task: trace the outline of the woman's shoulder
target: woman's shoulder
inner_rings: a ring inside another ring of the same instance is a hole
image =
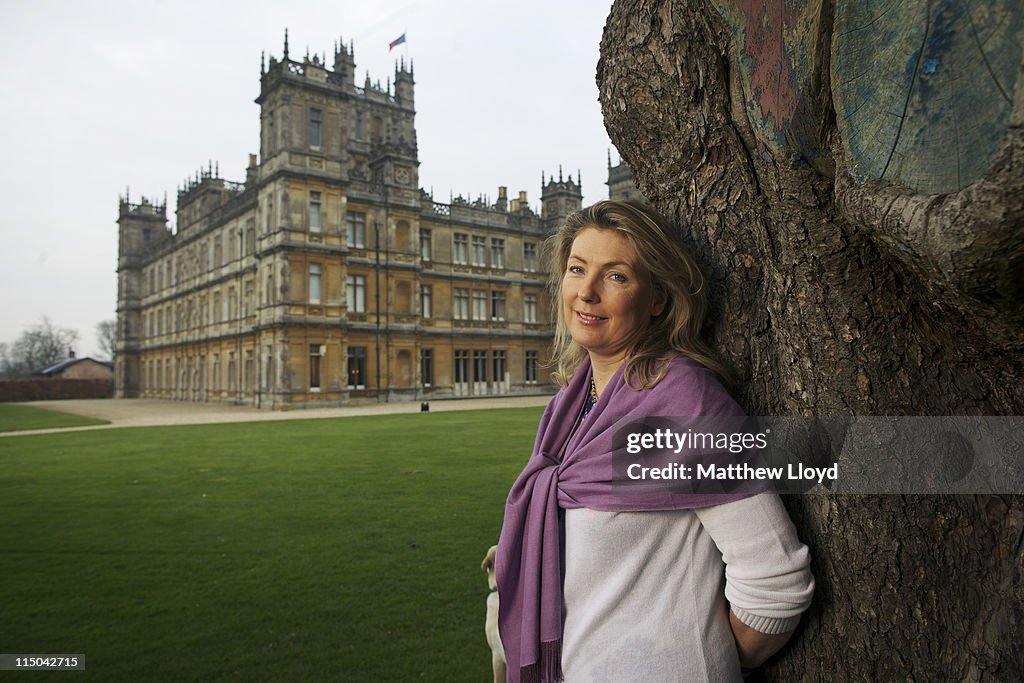
[[[694,359],[683,355],[674,355],[662,361],[665,371],[665,375],[662,381],[681,382],[705,385],[703,384],[716,385],[725,390],[721,382],[714,372],[706,366]]]
[[[743,415],[744,412],[713,371],[694,359],[678,355],[665,360],[665,376],[651,391],[670,405],[672,410],[683,411],[673,413],[679,415]]]

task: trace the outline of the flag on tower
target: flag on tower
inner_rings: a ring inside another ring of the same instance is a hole
[[[406,34],[404,33],[394,40],[390,42],[389,47],[389,51],[393,49],[393,48],[406,42]]]

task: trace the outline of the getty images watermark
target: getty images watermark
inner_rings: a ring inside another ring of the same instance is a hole
[[[760,418],[686,417],[620,418],[613,433],[613,485],[638,493],[670,492],[707,494],[772,490],[781,493],[933,494],[1024,494],[1024,417],[764,417]]]

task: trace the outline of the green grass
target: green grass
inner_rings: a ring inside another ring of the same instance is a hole
[[[8,404],[0,404],[0,432],[85,426],[109,424],[108,421],[80,416],[68,413],[22,405]]]
[[[490,677],[489,653],[483,633],[487,587],[478,562],[499,534],[505,494],[527,458],[541,410],[533,408],[240,424],[141,428],[15,437],[0,439],[0,653],[85,653],[88,669],[75,680],[480,681]],[[34,681],[60,675],[35,673],[22,675]]]

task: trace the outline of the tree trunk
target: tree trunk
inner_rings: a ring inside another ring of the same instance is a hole
[[[605,28],[597,79],[607,130],[648,201],[677,222],[708,276],[713,310],[707,333],[731,369],[751,413],[768,415],[1020,415],[1024,406],[1024,171],[1023,10],[1017,0],[993,0],[982,10],[957,0],[906,0],[902,3],[842,0],[616,0]],[[1024,547],[1024,500],[1014,496],[812,496],[787,500],[803,539],[811,546],[818,594],[794,641],[764,669],[766,680],[1024,680]]]

